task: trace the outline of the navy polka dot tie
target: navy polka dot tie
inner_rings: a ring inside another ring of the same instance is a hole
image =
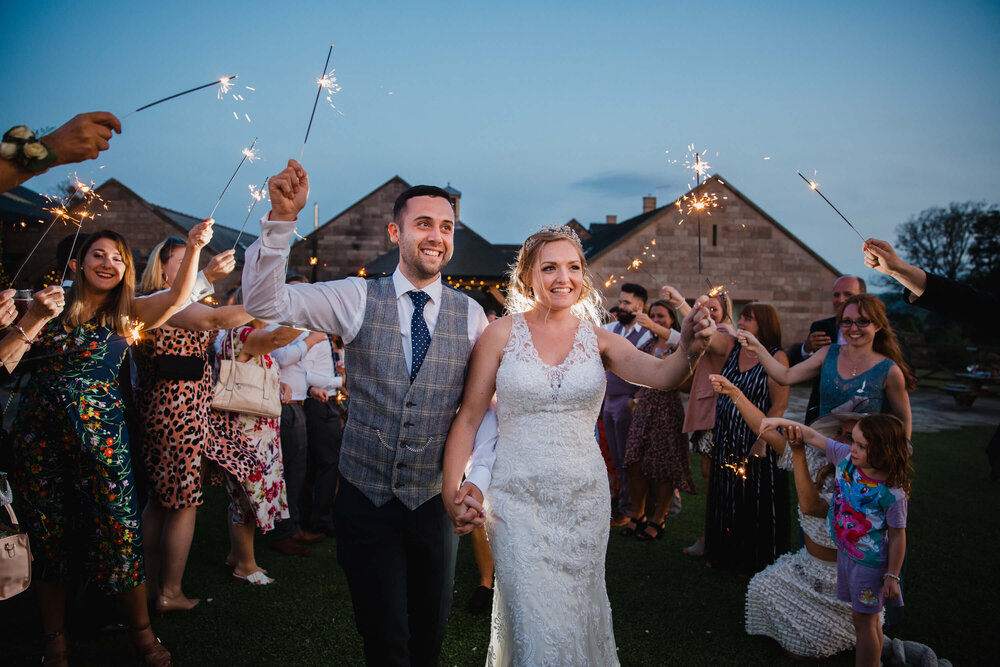
[[[430,297],[427,293],[417,290],[413,290],[408,292],[414,307],[411,322],[410,332],[411,336],[411,364],[410,381],[413,382],[419,371],[430,343],[431,337],[423,313],[423,309]]]

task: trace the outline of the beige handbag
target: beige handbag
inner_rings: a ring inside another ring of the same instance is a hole
[[[31,558],[27,534],[21,532],[10,501],[10,490],[4,474],[0,473],[0,504],[4,505],[10,518],[11,525],[7,526],[0,520],[0,534],[7,534],[0,538],[0,600],[5,600],[27,589],[31,580]]]
[[[235,360],[234,330],[230,330],[231,351],[234,359],[221,359],[219,363],[219,376],[214,389],[212,408],[217,410],[234,412],[262,417],[278,418],[281,414],[279,375],[276,369],[265,368],[257,357],[254,362],[239,362]]]

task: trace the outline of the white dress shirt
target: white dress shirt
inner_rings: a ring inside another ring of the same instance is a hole
[[[261,234],[246,251],[242,279],[244,308],[253,316],[266,321],[339,335],[346,346],[356,337],[362,326],[366,309],[368,285],[366,280],[359,277],[309,284],[285,285],[285,275],[289,246],[298,221],[272,221],[265,215],[261,220]],[[472,457],[467,468],[467,479],[485,493],[490,483],[498,425],[494,407],[490,406],[481,423],[475,439]],[[401,340],[407,371],[411,368],[410,323],[414,305],[406,292],[416,288],[405,278],[398,267],[392,276],[397,302]],[[430,297],[423,310],[424,318],[432,337],[435,330],[440,309],[443,286],[440,277],[422,289]],[[474,345],[488,324],[483,308],[469,299],[467,329],[470,345]]]
[[[290,387],[292,401],[304,401],[308,394],[308,387],[306,379],[306,373],[302,363],[301,363],[309,347],[305,341],[310,332],[302,332],[292,343],[274,350],[271,355],[278,364],[280,369],[280,381]]]
[[[338,375],[335,368],[329,340],[316,344],[305,353],[302,364],[305,370],[306,382],[309,388],[315,387],[324,390],[331,398],[341,388],[344,378]]]

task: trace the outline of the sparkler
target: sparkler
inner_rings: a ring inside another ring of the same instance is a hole
[[[311,130],[311,126],[314,118],[320,95],[326,89],[328,93],[328,101],[334,93],[339,92],[341,88],[333,74],[333,70],[328,71],[329,62],[332,54],[333,44],[331,44],[329,48],[324,66],[322,75],[317,81],[317,91],[302,147],[300,154],[300,161]]]
[[[73,258],[73,250],[83,222],[87,217],[96,218],[94,214],[90,212],[90,207],[96,203],[100,203],[105,211],[109,206],[94,189],[94,184],[92,180],[89,185],[80,181],[74,173],[71,177],[74,181],[74,190],[69,196],[45,209],[54,216],[53,223],[46,227],[39,239],[21,263],[10,282],[10,286],[13,286],[24,267],[57,221],[73,221],[77,226],[76,234],[62,275],[64,280],[69,260]],[[69,213],[71,203],[78,195],[83,195],[83,209],[79,214],[79,220]],[[51,203],[55,201],[50,197],[46,196]]]
[[[135,345],[141,338],[141,332],[144,327],[144,323],[138,320],[134,320],[124,315],[122,319],[126,330],[125,339],[129,345]]]
[[[252,162],[257,156],[254,150],[257,141],[257,137],[255,137],[250,147],[242,150],[242,158],[236,169],[224,188],[210,214],[207,219],[212,219],[215,212],[236,176],[244,163],[248,161]]]
[[[240,75],[236,74],[228,77],[224,77],[214,81],[174,94],[138,108],[122,117],[123,120],[138,112],[152,107],[175,98],[189,94],[208,87],[218,85],[217,97],[221,100],[226,93],[228,93],[233,84],[230,82],[236,79]]]
[[[709,287],[707,294],[710,297],[716,297],[720,294],[725,294],[728,298],[729,294],[725,285],[713,285],[710,279],[706,277],[706,282]],[[733,322],[726,303],[731,299],[719,299],[719,302],[723,309],[723,322]],[[735,280],[729,284],[731,285],[735,284]]]
[[[828,198],[819,191],[817,183],[805,177],[801,172],[797,171],[798,175],[808,184],[810,188],[814,191],[838,214],[859,237],[864,242],[867,240],[842,213],[837,208]]]
[[[233,250],[236,248],[247,223],[257,203],[267,197],[267,186],[269,178],[265,180],[259,189],[255,190],[252,185],[249,186],[250,190],[250,194],[252,201],[248,208],[248,212],[241,226],[238,234],[234,243]]]

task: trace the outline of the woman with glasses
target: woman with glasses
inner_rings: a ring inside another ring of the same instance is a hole
[[[791,385],[820,376],[820,417],[833,413],[849,412],[866,413],[892,413],[903,421],[907,437],[911,437],[912,421],[908,392],[916,387],[916,378],[904,360],[896,337],[890,326],[883,301],[871,294],[858,294],[849,298],[838,311],[837,320],[846,341],[844,345],[833,344],[823,348],[806,360],[789,368],[774,359],[751,333],[742,331],[738,335],[740,344],[759,356],[761,365],[772,379],[783,385]]]

